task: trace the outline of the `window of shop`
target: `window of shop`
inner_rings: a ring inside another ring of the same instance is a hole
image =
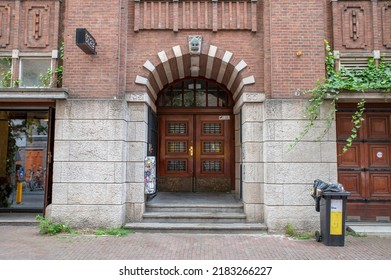
[[[20,87],[36,88],[37,87],[50,87],[52,74],[51,65],[51,58],[21,58],[20,61],[20,71],[19,75],[20,79]]]
[[[12,58],[8,57],[0,57],[0,88],[7,88],[11,86],[12,66]]]
[[[38,111],[0,110],[0,209],[12,209],[25,210],[29,209],[38,210],[42,210],[44,206],[44,197],[46,181],[47,144],[48,136],[48,120],[49,116],[48,111]]]

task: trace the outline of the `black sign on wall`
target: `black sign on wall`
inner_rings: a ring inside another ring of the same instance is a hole
[[[96,45],[97,45],[96,41],[90,33],[84,28],[77,28],[76,31],[76,45],[81,49],[87,54],[93,55],[97,54],[96,51]]]

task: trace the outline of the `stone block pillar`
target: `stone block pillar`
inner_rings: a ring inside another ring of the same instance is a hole
[[[156,113],[156,107],[149,95],[145,92],[135,92],[125,94],[125,99],[127,103],[128,112],[127,143],[127,152],[128,156],[126,184],[126,222],[138,222],[142,221],[143,216],[145,209],[146,196],[144,193],[144,160],[147,155],[148,139],[148,112],[151,107]]]
[[[264,201],[265,205],[265,221],[270,231],[283,231],[286,224],[292,224],[296,229],[305,231],[319,228],[319,213],[315,211],[314,200],[310,195],[314,180],[319,179],[326,181],[335,181],[337,177],[337,162],[335,125],[334,124],[322,140],[316,141],[317,137],[321,135],[326,125],[325,116],[331,105],[325,103],[321,109],[321,117],[307,136],[292,149],[289,148],[293,141],[305,127],[307,120],[304,116],[304,110],[308,100],[296,99],[292,100],[286,99],[267,99],[265,103],[264,139],[265,183]]]
[[[263,105],[264,95],[259,93],[244,93],[236,104],[234,109],[235,117],[235,142],[236,186],[235,188],[237,193],[241,193],[241,197],[244,204],[244,208],[248,222],[263,222],[264,203],[263,198],[264,173],[263,150]]]
[[[92,228],[99,227],[118,227],[123,225],[125,221],[126,171],[128,153],[126,151],[128,147],[127,128],[129,115],[127,112],[128,108],[123,100],[74,100],[57,101],[56,112],[55,139],[54,148],[53,193],[52,203],[49,207],[51,220],[66,223],[74,227]]]
[[[129,109],[128,140],[128,150],[129,158],[127,170],[127,189],[126,204],[127,208],[126,213],[126,222],[137,222],[142,220],[142,216],[145,210],[144,179],[144,160],[147,155],[148,125],[148,106],[144,103],[133,102],[128,103]]]

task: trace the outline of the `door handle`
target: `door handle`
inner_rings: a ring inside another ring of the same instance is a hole
[[[193,146],[190,146],[189,151],[189,155],[192,156],[193,156]]]

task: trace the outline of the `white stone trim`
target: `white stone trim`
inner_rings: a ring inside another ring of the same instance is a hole
[[[255,79],[253,75],[252,75],[250,76],[249,76],[243,79],[244,86],[245,85],[253,84],[255,83]]]
[[[211,45],[209,49],[207,62],[206,71],[206,75],[205,73],[206,78],[210,79],[211,78],[211,74],[212,72],[214,59],[217,53],[217,47],[212,45]]]
[[[222,61],[218,75],[217,80],[218,83],[222,83],[223,78],[226,71],[227,66],[233,55],[233,53],[226,51],[223,57]]]
[[[248,66],[247,65],[242,59],[235,67],[230,79],[227,85],[228,90],[229,89],[231,88],[239,73],[241,71]]]
[[[199,76],[200,66],[199,68],[200,61],[200,57],[198,56],[191,56],[191,66],[190,68],[191,72],[191,76],[193,77],[197,77]]]
[[[181,49],[181,48],[179,45],[172,48],[177,61],[178,72],[179,74],[179,78],[182,79],[185,77],[184,66],[183,59],[183,55]]]
[[[158,75],[156,67],[148,60],[142,65],[149,71],[151,72],[160,90],[163,88],[163,84],[162,83],[159,75]]]
[[[374,49],[373,54],[374,59],[380,59],[381,57],[381,55],[380,50],[375,50]]]
[[[131,103],[144,103],[151,107],[155,112],[157,111],[156,104],[155,106],[154,102],[148,94],[149,93],[143,92],[128,92],[130,93],[125,93],[125,98],[126,102]]]
[[[19,52],[20,54],[19,50],[15,49],[13,50],[12,51],[12,58],[17,59],[19,58]]]
[[[151,93],[154,97],[156,100],[157,96],[157,93],[155,91],[147,78],[137,75],[136,78],[135,83],[139,84],[144,85],[149,89]]]
[[[243,78],[238,87],[233,95],[234,100],[235,99],[244,86],[247,85],[255,83],[255,79],[253,75],[251,76],[249,76],[245,78]]]
[[[58,57],[58,50],[52,50],[52,56],[50,56],[54,59],[57,59]]]
[[[64,89],[53,90],[49,88],[41,89],[37,88],[37,89],[5,88],[0,91],[0,101],[23,101],[25,100],[41,102],[49,100],[66,100],[69,96],[68,92]]]
[[[234,114],[238,114],[240,110],[245,103],[263,103],[266,99],[266,94],[257,92],[243,92],[243,93],[236,103],[233,109]]]
[[[171,83],[173,82],[173,78],[172,73],[168,60],[167,56],[165,52],[166,51],[162,51],[158,53],[158,56],[161,61],[163,65],[168,82]]]
[[[381,102],[383,103],[385,99],[389,96],[389,93],[383,92],[385,93],[379,92],[351,92],[349,93],[340,93],[338,96],[338,102],[354,102],[358,101],[362,99],[369,100],[372,102]],[[333,98],[329,98],[330,100]]]

